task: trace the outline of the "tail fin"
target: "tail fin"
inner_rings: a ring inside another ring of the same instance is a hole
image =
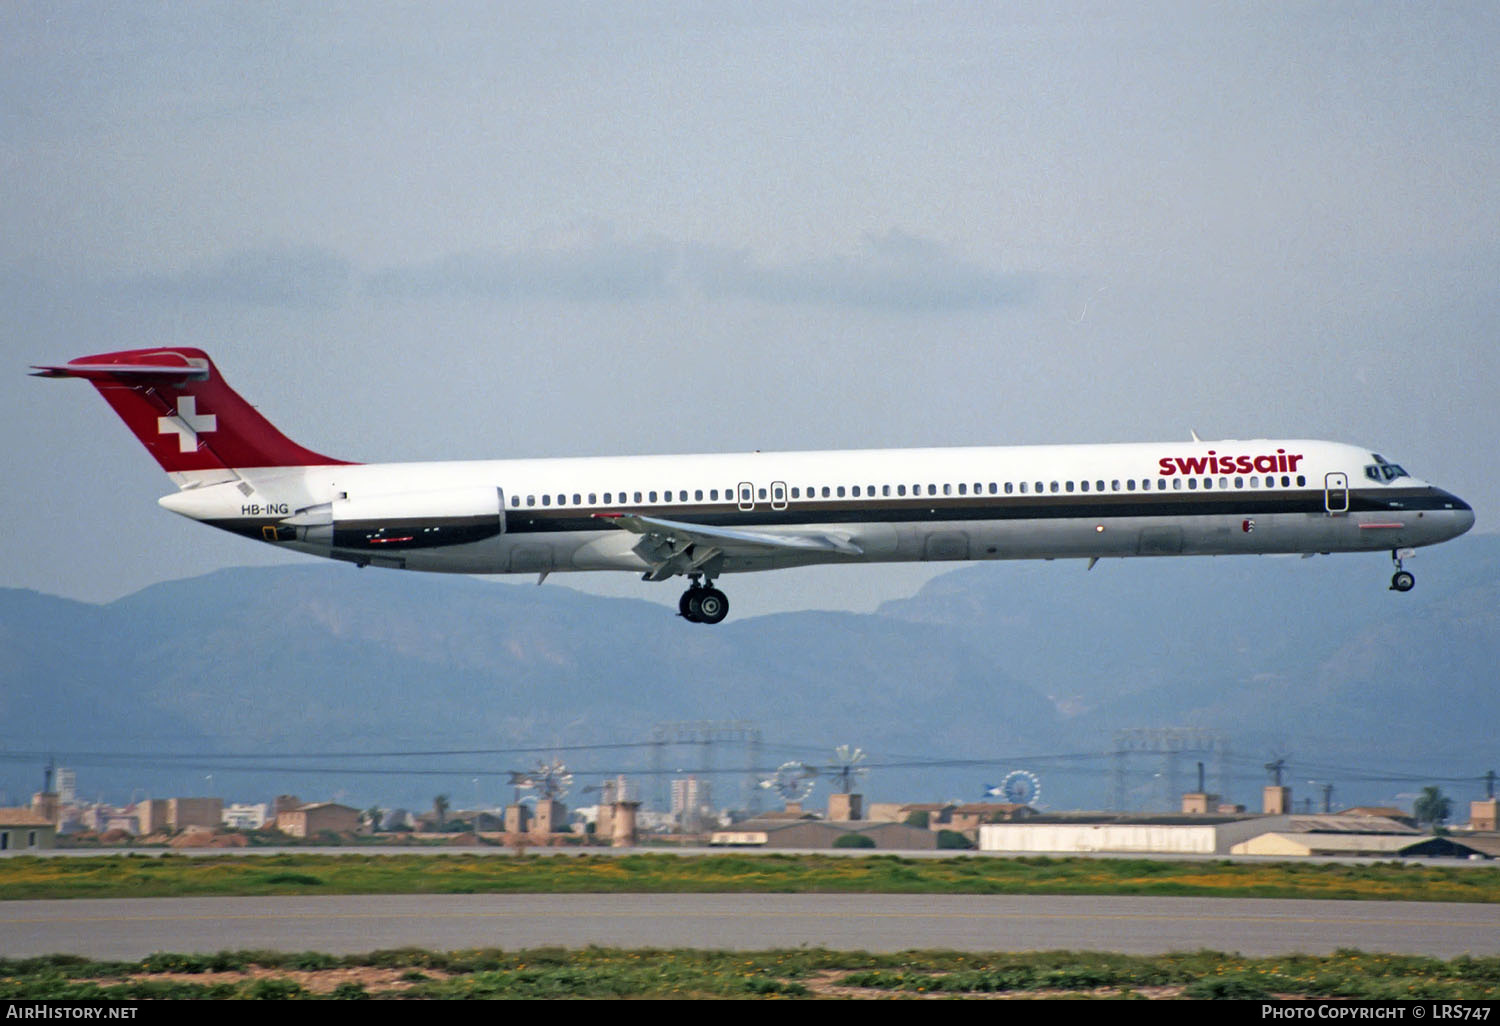
[[[62,366],[34,367],[35,376],[88,379],[168,474],[175,475],[191,472],[259,467],[333,465],[345,463],[313,452],[291,441],[224,382],[216,367],[203,351],[194,348],[168,347],[110,353],[77,358]]]

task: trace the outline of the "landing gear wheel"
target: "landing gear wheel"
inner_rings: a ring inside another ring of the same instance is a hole
[[[1398,570],[1393,576],[1391,580],[1390,590],[1404,593],[1410,591],[1414,586],[1415,582],[1414,575],[1409,572],[1402,570]]]
[[[695,606],[696,621],[708,624],[718,624],[728,615],[728,600],[724,593],[715,588],[701,589],[697,597],[689,602],[690,607]]]
[[[691,622],[699,622],[693,607],[695,601],[701,589],[695,586],[684,592],[679,601],[679,615]]]

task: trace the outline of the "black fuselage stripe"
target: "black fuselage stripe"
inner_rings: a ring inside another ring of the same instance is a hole
[[[785,509],[773,509],[765,502],[748,511],[721,504],[629,505],[572,509],[507,508],[506,533],[597,531],[602,525],[593,512],[624,512],[715,527],[757,527],[861,523],[929,523],[1020,520],[1146,518],[1194,516],[1262,516],[1276,514],[1322,514],[1327,512],[1323,490],[1256,493],[1216,491],[1193,494],[1166,493],[1152,496],[1102,495],[959,497],[926,497],[898,502],[878,500],[849,503],[794,501]],[[1390,513],[1462,507],[1452,496],[1435,491],[1411,493],[1349,493],[1349,513]]]

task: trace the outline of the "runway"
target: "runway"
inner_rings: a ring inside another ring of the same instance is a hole
[[[1500,904],[1248,899],[1055,896],[723,894],[488,895],[105,899],[0,902],[0,954],[11,958],[63,952],[98,958],[133,959],[158,951],[195,952],[256,948],[348,954],[409,945],[441,950],[487,947],[514,949],[544,945],[761,949],[804,945],[884,951],[918,948],[1006,951],[1076,949],[1146,954],[1211,949],[1254,955],[1331,952],[1340,947],[1435,956],[1500,955]]]

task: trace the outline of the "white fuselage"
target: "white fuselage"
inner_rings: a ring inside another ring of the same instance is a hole
[[[182,474],[183,490],[160,501],[174,512],[296,550],[370,565],[477,574],[620,569],[669,577],[691,541],[706,542],[687,530],[673,553],[671,531],[621,530],[615,514],[725,533],[709,575],[821,563],[1400,550],[1454,538],[1473,525],[1473,511],[1461,499],[1391,468],[1366,448],[1301,439],[1212,442],[763,453],[254,468]],[[734,531],[788,539],[788,546],[736,546]]]

